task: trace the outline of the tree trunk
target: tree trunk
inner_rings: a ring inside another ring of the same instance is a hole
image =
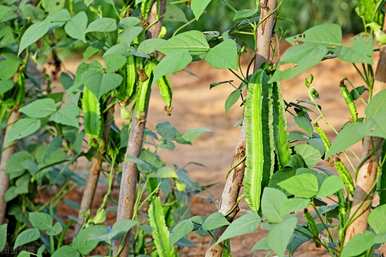
[[[131,157],[138,158],[141,152],[143,143],[144,132],[146,125],[147,109],[139,119],[134,115],[132,116],[130,133],[129,136],[127,149],[122,167],[122,175],[119,196],[117,214],[117,221],[124,219],[131,219],[133,215],[136,197],[136,193],[138,180],[138,174],[135,162],[129,160]],[[157,1],[153,4],[149,18],[148,24],[154,24],[149,30],[149,38],[157,38],[161,30],[162,22],[162,16],[165,11],[166,5],[166,0],[161,0],[157,6]],[[125,237],[123,244],[123,249],[119,249],[119,245],[116,246],[115,251],[115,256],[117,253],[121,257],[127,257],[129,252],[130,247],[129,232]]]
[[[3,146],[0,163],[0,224],[3,224],[5,220],[6,211],[6,207],[5,194],[8,189],[9,184],[9,180],[7,175],[6,172],[6,163],[10,158],[12,156],[16,149],[15,147],[15,143],[5,147]],[[8,130],[11,125],[17,121],[20,115],[20,113],[16,110],[11,111],[11,112],[7,122],[7,126],[5,130],[4,139],[7,137]]]
[[[244,175],[245,167],[245,132],[242,128],[242,142],[237,146],[233,161],[234,169],[229,173],[223,190],[219,212],[225,216],[231,222],[234,218],[239,210],[238,205],[238,200]],[[256,32],[256,40],[255,71],[260,68],[262,64],[270,59],[270,49],[273,30],[275,22],[276,0],[260,0],[259,6],[260,8],[260,18],[259,25]],[[213,244],[208,249],[204,257],[220,257],[223,255],[224,245],[215,243],[225,230],[225,227],[216,232]]]

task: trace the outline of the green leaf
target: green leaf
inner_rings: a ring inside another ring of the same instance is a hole
[[[122,68],[126,63],[127,61],[127,57],[124,56],[119,54],[110,54],[108,55],[104,55],[103,57],[106,63],[107,67],[107,72],[115,72]]]
[[[191,4],[191,8],[195,17],[196,20],[198,20],[205,10],[209,4],[210,4],[211,0],[192,0]]]
[[[99,137],[101,131],[102,121],[99,102],[97,98],[93,93],[93,92],[86,87],[85,87],[83,92],[82,103],[82,110],[84,114],[84,125],[86,133],[92,136]]]
[[[18,55],[25,49],[29,46],[34,43],[41,38],[49,31],[50,27],[50,23],[46,21],[42,21],[33,24],[26,30],[22,36],[20,41]]]
[[[137,52],[142,52],[146,54],[149,54],[155,51],[160,49],[160,47],[161,47],[167,43],[167,40],[156,38],[152,38],[154,39],[148,39],[141,42],[137,50],[139,51]]]
[[[370,212],[370,214],[368,218],[368,223],[373,230],[378,234],[381,234],[386,233],[386,219],[385,221],[386,213],[386,204],[379,206]]]
[[[55,222],[55,225],[48,229],[46,232],[48,236],[56,236],[60,234],[63,230],[63,228],[61,224],[57,222],[56,224]]]
[[[231,223],[226,229],[217,242],[218,243],[231,238],[242,235],[256,232],[258,227],[260,223],[260,218],[256,213],[252,212],[248,212],[248,213],[242,216]]]
[[[13,88],[14,84],[12,80],[11,80],[5,79],[7,80],[0,80],[0,95],[1,95],[7,92],[11,89]]]
[[[258,13],[258,9],[241,9],[243,10],[238,10],[235,14],[233,18],[233,21],[244,19],[248,18],[257,14]]]
[[[284,254],[287,247],[290,241],[297,224],[297,218],[295,217],[289,217],[281,223],[273,225],[268,233],[267,238],[267,245],[280,257],[284,257]]]
[[[300,155],[303,159],[308,167],[314,167],[320,160],[321,162],[321,156],[322,158],[320,151],[312,146],[307,144],[299,144],[295,146],[295,149],[296,153]]]
[[[278,185],[289,193],[294,195],[298,197],[311,198],[317,194],[318,192],[318,181],[316,176],[310,173],[304,173],[302,174],[296,175],[278,183]]]
[[[345,187],[341,179],[337,176],[328,176],[323,182],[320,187],[318,194],[319,197],[325,197],[330,196],[334,194]]]
[[[297,76],[301,74],[307,70],[321,62],[323,58],[327,55],[328,51],[329,51],[327,47],[321,45],[317,45],[306,43],[308,44],[298,45],[294,46],[288,49],[281,59],[280,63],[292,63],[296,65],[294,66],[282,71],[283,70],[276,70],[270,81],[271,82],[275,82],[281,80],[286,80]],[[291,51],[296,51],[296,53],[291,53]]]
[[[294,120],[298,126],[304,130],[307,134],[308,136],[312,136],[313,131],[313,127],[309,118],[305,115],[301,113],[294,117]]]
[[[95,32],[111,32],[116,30],[117,28],[116,20],[111,18],[102,17],[95,20],[89,24],[86,30],[86,33]]]
[[[80,110],[78,106],[77,105],[73,103],[68,103],[70,104],[65,104],[56,112],[52,114],[49,120],[64,125],[79,128],[79,122],[78,118],[80,114]]]
[[[208,53],[205,58],[206,61],[212,66],[216,68],[227,68],[236,69],[238,66],[238,59],[237,46],[235,41],[230,39],[226,39],[221,43],[210,49]]]
[[[208,230],[206,231],[212,230],[225,226],[229,224],[229,222],[222,214],[218,212],[214,212],[207,217],[202,225],[203,229]]]
[[[6,172],[10,179],[12,179],[21,175],[27,170],[33,171],[36,164],[34,166],[34,158],[32,154],[26,151],[20,151],[16,153],[15,153],[7,160],[6,165]]]
[[[129,219],[122,219],[113,224],[112,229],[110,232],[99,237],[102,240],[111,243],[111,242],[113,239],[117,239],[121,236],[126,233],[136,225],[138,224],[137,222]]]
[[[177,257],[173,247],[170,242],[169,237],[169,232],[165,222],[165,217],[162,205],[160,199],[157,197],[152,200],[152,201],[149,207],[149,211],[148,212],[150,225],[152,229],[152,234],[157,253],[159,257]]]
[[[29,220],[34,228],[44,231],[48,230],[53,227],[52,226],[53,222],[53,218],[49,215],[45,213],[39,212],[30,212],[29,215]]]
[[[278,189],[266,187],[263,193],[261,207],[263,216],[271,223],[280,223],[283,219],[288,213],[286,212],[285,205],[287,202],[287,198],[285,194],[279,190]]]
[[[29,243],[35,241],[40,238],[40,233],[38,229],[36,228],[29,228],[20,233],[17,237],[15,241],[14,248],[15,249],[18,247]]]
[[[293,43],[296,41],[300,41],[306,43],[315,43],[313,44],[332,46],[340,45],[342,40],[342,32],[341,27],[337,24],[327,23],[325,24],[317,25],[307,30],[303,33],[297,36],[291,37],[286,39],[291,43]]]
[[[106,73],[104,74],[95,72],[94,70],[88,70],[84,76],[84,82],[86,87],[90,89],[97,98],[98,99],[112,90],[118,87],[122,82],[122,76],[118,74],[114,73]]]
[[[52,257],[80,257],[80,255],[78,251],[72,247],[70,246],[62,246],[62,247],[58,249],[53,253]]]
[[[165,42],[160,44],[157,50],[158,50],[166,54],[174,52],[178,50],[188,50],[190,54],[195,55],[206,53],[209,49],[209,45],[204,34],[200,31],[194,30],[181,33],[174,36]],[[160,43],[159,41],[156,42]]]
[[[327,154],[327,157],[329,157],[345,150],[365,137],[367,133],[367,124],[360,122],[355,122],[357,123],[352,123],[345,125],[341,131],[339,131],[339,133],[332,144]]]
[[[41,2],[43,7],[47,12],[52,13],[56,12],[64,8],[65,0],[42,0]]]
[[[180,222],[173,228],[170,234],[170,240],[172,244],[174,244],[176,243],[187,235],[194,230],[194,225],[191,220],[192,219],[188,219]]]
[[[118,42],[123,44],[127,47],[129,47],[133,40],[139,36],[143,30],[143,28],[139,26],[134,26],[136,27],[131,27],[119,34],[118,38]]]
[[[152,80],[156,81],[162,77],[163,76],[171,74],[184,69],[188,64],[192,62],[192,58],[188,51],[184,51],[180,50],[182,51],[177,51],[170,53],[167,54],[158,64],[154,69],[154,79]]]
[[[107,229],[105,226],[99,225],[92,225],[80,231],[76,236],[72,243],[71,247],[75,250],[79,251],[82,255],[87,256],[93,250],[94,250],[100,241],[101,240],[97,237],[107,233]]]
[[[0,80],[7,80],[12,78],[17,71],[18,68],[20,64],[20,60],[19,59],[16,55],[12,54],[10,54],[4,53],[6,54],[2,54],[0,60]],[[3,91],[2,88],[1,91]]]
[[[352,46],[350,47],[343,46],[337,50],[337,57],[342,60],[345,61],[352,63],[366,63],[371,65],[373,61],[372,54],[373,56],[373,41],[371,37],[370,36],[356,35],[352,40]]]
[[[177,5],[173,4],[168,4],[166,8],[166,11],[163,17],[163,20],[167,21],[178,22],[188,22],[188,20],[186,18],[185,14]]]
[[[200,137],[205,133],[211,132],[210,131],[210,130],[206,128],[191,128],[187,130],[182,136],[183,139],[188,142],[191,143]]]
[[[43,118],[47,117],[56,111],[56,105],[54,100],[50,98],[42,98],[44,99],[40,99],[36,100],[21,108],[20,111],[21,112],[28,116],[32,118]]]
[[[227,112],[231,109],[241,96],[241,92],[240,89],[235,89],[227,98],[225,102],[225,111]]]
[[[341,254],[341,257],[349,257],[358,256],[364,252],[370,249],[374,244],[375,239],[375,235],[372,233],[367,231],[362,234],[359,234],[353,237],[344,247]]]
[[[64,28],[66,33],[71,37],[75,39],[82,40],[80,41],[86,42],[86,40],[85,36],[87,27],[88,19],[86,13],[82,11],[78,13],[69,20],[66,24]]]
[[[40,120],[36,119],[26,118],[24,118],[19,120],[10,127],[5,138],[5,145],[9,145],[11,143],[15,140],[23,138],[28,136],[34,133],[40,128],[41,124]]]
[[[6,245],[7,241],[7,224],[1,224],[0,227],[0,251],[1,253],[4,249]]]

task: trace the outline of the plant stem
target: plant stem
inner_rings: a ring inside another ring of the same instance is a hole
[[[16,148],[14,143],[8,146],[3,145],[0,162],[0,224],[4,223],[5,219],[6,211],[6,207],[5,194],[8,189],[9,184],[9,180],[7,175],[6,172],[6,163],[14,153]],[[17,121],[20,115],[16,107],[14,110],[12,110],[9,116],[7,123],[7,127],[6,127],[4,135],[4,139],[7,138],[7,134],[9,133],[9,129],[11,125]]]

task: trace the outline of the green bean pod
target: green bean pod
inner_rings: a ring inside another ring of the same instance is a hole
[[[319,234],[319,232],[318,228],[314,219],[311,215],[307,209],[304,209],[304,216],[309,226],[309,229],[313,236],[317,238]]]
[[[135,61],[136,61],[134,56],[133,55],[129,55],[131,56],[128,56],[126,66],[126,87],[125,98],[128,99],[132,96],[135,90],[136,83],[137,79],[137,73]]]
[[[154,0],[143,0],[141,4],[141,15],[145,21],[146,20],[147,20],[153,4],[154,2]]]
[[[150,96],[151,92],[151,88],[153,80],[153,70],[155,66],[155,64],[151,62],[146,65],[144,70],[141,71],[140,80],[139,78],[138,92],[136,100],[135,109],[136,117],[139,119],[143,118],[143,117],[147,110]]]
[[[314,123],[314,128],[317,133],[318,134],[319,134],[321,140],[326,152],[328,152],[331,146],[331,143],[326,133],[318,124],[319,123]]]
[[[345,228],[347,217],[346,202],[343,191],[341,190],[340,190],[337,195],[338,197],[338,206],[339,224],[339,231],[338,231],[340,240],[342,243],[344,239],[345,229]]]
[[[351,115],[352,122],[356,122],[358,119],[358,114],[356,106],[348,89],[346,85],[342,82],[341,81],[340,88],[340,92],[342,96],[343,97]]]
[[[346,188],[351,195],[354,191],[354,183],[350,173],[344,163],[337,157],[335,160],[335,167],[337,172],[339,176],[342,180]]]
[[[162,76],[157,82],[160,92],[162,98],[165,104],[165,111],[169,114],[167,115],[171,115],[172,107],[172,89],[169,81],[167,77],[166,76]]]

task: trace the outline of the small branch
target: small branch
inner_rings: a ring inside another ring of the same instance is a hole
[[[5,194],[8,189],[9,185],[9,179],[6,173],[6,163],[10,158],[12,156],[16,149],[14,142],[13,144],[5,147],[3,146],[0,162],[0,224],[3,224],[5,220],[6,212],[6,207]],[[12,110],[8,119],[7,124],[4,135],[5,135],[4,138],[7,138],[7,134],[11,125],[17,121],[20,115],[20,113],[15,109],[16,110]]]

